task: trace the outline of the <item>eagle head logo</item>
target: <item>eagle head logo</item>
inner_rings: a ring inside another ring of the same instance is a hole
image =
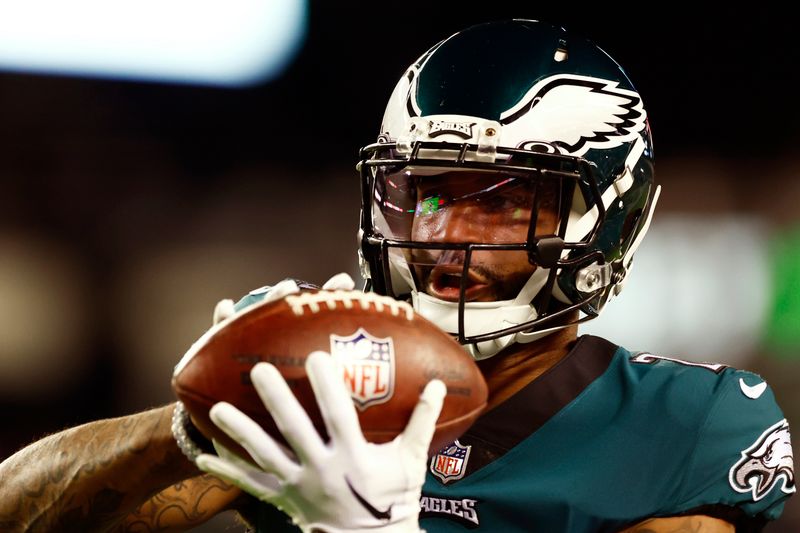
[[[785,493],[795,492],[793,459],[788,422],[784,419],[766,430],[751,447],[741,452],[742,457],[731,469],[729,475],[729,481],[734,490],[741,493],[752,492],[753,498],[756,502],[764,497],[778,482],[782,481],[781,490]]]

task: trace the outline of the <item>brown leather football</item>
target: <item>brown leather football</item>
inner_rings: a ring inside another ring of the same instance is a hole
[[[327,439],[324,423],[304,368],[306,356],[317,349],[330,353],[341,365],[345,382],[357,408],[362,429],[367,440],[375,443],[388,442],[403,431],[425,385],[436,377],[447,385],[447,392],[429,451],[433,453],[462,435],[482,411],[487,402],[487,386],[476,363],[452,337],[413,311],[410,305],[387,297],[356,291],[320,291],[302,291],[275,302],[255,304],[212,328],[192,346],[175,369],[171,385],[177,397],[184,403],[196,426],[206,435],[241,453],[242,449],[210,421],[208,411],[216,402],[225,401],[234,405],[257,422],[271,435],[286,444],[250,381],[250,371],[257,362],[269,362],[277,367],[323,437]]]

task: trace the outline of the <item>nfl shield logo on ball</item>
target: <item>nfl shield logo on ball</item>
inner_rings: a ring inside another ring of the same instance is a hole
[[[369,406],[386,402],[392,397],[394,389],[395,373],[395,355],[391,337],[385,338],[378,338],[371,335],[363,328],[359,328],[356,332],[349,336],[330,335],[331,347],[331,354],[342,368],[345,382],[358,409],[363,411]]]
[[[454,442],[440,450],[431,460],[430,467],[430,471],[444,483],[461,479],[465,474],[470,453],[471,445],[462,445],[457,439]]]

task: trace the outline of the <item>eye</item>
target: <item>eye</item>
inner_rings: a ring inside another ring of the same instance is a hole
[[[531,199],[529,195],[520,194],[520,191],[508,191],[504,194],[498,194],[482,198],[481,202],[485,210],[493,212],[503,212],[514,213],[521,210],[530,210]]]
[[[773,449],[774,448],[770,447],[764,456],[764,462],[769,463],[772,461],[773,453]]]
[[[507,209],[512,208],[514,204],[510,199],[502,195],[495,195],[482,200],[483,205],[489,210],[494,211],[499,211]]]

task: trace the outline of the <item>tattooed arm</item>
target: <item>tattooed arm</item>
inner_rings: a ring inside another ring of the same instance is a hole
[[[164,489],[185,479],[202,474],[182,454],[175,443],[170,429],[173,404],[134,415],[88,423],[47,437],[24,448],[0,464],[0,531],[26,532],[112,531],[131,513],[146,511],[143,503]]]
[[[620,533],[735,533],[734,525],[722,520],[702,515],[692,515],[690,516],[648,519]]]
[[[158,533],[179,532],[203,523],[215,515],[225,510],[244,507],[251,498],[237,488],[209,475],[202,476],[181,481],[169,487],[146,502],[129,515],[116,531],[118,533]]]

